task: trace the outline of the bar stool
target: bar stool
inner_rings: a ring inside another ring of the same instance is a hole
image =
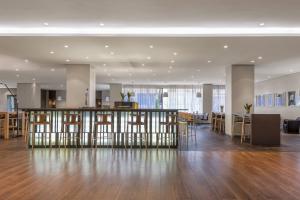
[[[159,119],[159,131],[157,139],[157,147],[158,149],[159,142],[163,143],[163,140],[167,143],[169,148],[171,147],[171,142],[174,141],[174,138],[172,138],[172,134],[175,134],[176,129],[177,125],[177,115],[174,113],[170,113],[168,112],[165,116],[165,117],[164,121],[161,121],[161,116]]]
[[[69,113],[71,112],[65,112],[63,113],[62,122],[62,131],[60,135],[59,136],[59,147],[60,149],[61,143],[61,141],[66,149],[67,143],[69,143],[70,144],[75,141],[76,145],[77,148],[80,144],[82,148],[81,140],[82,142],[82,132],[81,117],[81,113],[79,112]],[[73,131],[71,130],[72,128],[73,130]],[[77,127],[77,132],[76,130]]]
[[[251,117],[249,116],[245,116],[247,115],[243,116],[242,130],[241,133],[241,143],[242,143],[247,139],[245,138],[250,138],[251,141]],[[246,132],[246,127],[249,130],[247,131]]]
[[[14,137],[16,131],[18,127],[17,125],[18,121],[18,117],[16,113],[9,113],[9,129]]]
[[[220,126],[219,126],[221,121],[222,115],[220,114],[216,114],[216,116],[214,122],[214,132],[220,131],[219,130]]]
[[[22,129],[23,133],[22,134],[24,135],[24,139],[26,143],[28,142],[29,134],[29,114],[28,112],[24,112],[22,115]]]
[[[5,122],[5,114],[4,113],[0,113],[0,136],[4,135],[2,136],[4,137]]]
[[[243,117],[239,115],[233,115],[233,133],[236,133],[236,128],[239,127],[240,127],[240,130],[242,130],[243,124]]]
[[[47,113],[47,112],[45,113],[33,113],[33,121],[29,121],[29,126],[31,130],[31,134],[32,144],[31,143],[32,148],[34,148],[36,140],[36,134],[41,135],[37,137],[42,139],[41,143],[45,145],[43,146],[46,147],[46,145],[47,134],[49,134],[49,143],[50,147],[52,147],[51,140],[51,134],[52,130],[51,125],[51,113]],[[49,128],[49,131],[46,130]],[[42,132],[41,130],[42,127]]]
[[[221,132],[225,133],[225,114],[220,114],[222,115],[218,115],[220,116],[216,118],[216,123],[218,126],[218,132],[221,133],[223,133]]]
[[[144,142],[144,144],[147,149],[148,145],[148,117],[147,112],[137,111],[133,111],[128,113],[129,114],[128,118],[127,127],[127,133],[125,137],[125,148],[127,148],[127,145],[130,141],[130,146],[132,149],[133,143],[139,141],[140,145],[140,149],[142,146]],[[142,127],[145,130],[143,131],[142,132]],[[137,131],[135,132],[134,133],[134,128]]]
[[[110,111],[110,113],[99,113],[95,112],[94,132],[92,139],[92,146],[94,143],[94,147],[97,147],[98,138],[101,146],[101,139],[104,143],[105,138],[107,140],[107,144],[108,144],[108,140],[111,140],[111,146],[113,149],[114,145],[114,140],[115,136],[113,128],[114,128],[113,125],[112,120],[113,122],[113,115]]]
[[[211,130],[214,131],[215,129],[216,115],[216,113],[214,112],[212,112],[211,125]]]

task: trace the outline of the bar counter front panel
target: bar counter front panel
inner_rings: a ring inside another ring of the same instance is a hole
[[[65,109],[23,109],[28,115],[28,136],[29,134],[28,143],[29,147],[70,147],[74,148],[85,147],[100,147],[129,148],[177,148],[178,144],[178,109],[96,109],[92,108],[70,109]],[[80,116],[79,127],[71,125],[66,127],[66,116],[75,115]],[[112,125],[104,125],[96,127],[95,122],[98,116],[106,116],[110,116],[108,120]],[[42,120],[49,125],[41,125],[38,118],[42,115],[47,116]],[[113,140],[108,140],[108,133],[113,133]],[[95,130],[101,133],[96,134],[99,139],[93,140],[95,136]],[[66,141],[61,139],[63,136],[67,137]],[[136,118],[141,115],[140,119]],[[148,139],[145,141],[145,136]]]

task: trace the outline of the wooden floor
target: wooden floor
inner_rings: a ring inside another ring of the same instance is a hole
[[[159,199],[163,200],[168,199],[206,199],[300,199],[300,152],[295,141],[299,140],[298,135],[291,139],[284,138],[286,144],[279,148],[252,148],[247,145],[241,145],[225,136],[212,134],[206,126],[198,129],[197,142],[190,141],[189,148],[185,147],[180,150],[170,150],[166,149],[156,150],[128,150],[118,149],[113,151],[109,149],[42,149],[28,150],[21,138],[6,141],[0,140],[0,200],[18,199],[40,200],[73,199],[96,200],[131,199]],[[291,145],[287,149],[285,145]],[[296,145],[295,149],[290,147]],[[288,144],[289,140],[294,141]]]

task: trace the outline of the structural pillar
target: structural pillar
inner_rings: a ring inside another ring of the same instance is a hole
[[[204,84],[203,87],[203,113],[208,113],[209,115],[209,123],[211,120],[211,116],[213,104],[213,85],[211,84]]]
[[[84,107],[86,106],[91,107],[95,107],[96,91],[96,78],[95,71],[94,67],[93,67],[88,64],[68,64],[70,65],[66,65],[66,107],[73,108]]]
[[[121,97],[120,93],[122,92],[122,84],[110,84],[110,106],[112,107],[114,106],[114,102],[119,101],[121,101]]]
[[[39,84],[35,83],[17,83],[17,94],[18,104],[19,108],[41,108],[41,89]]]
[[[234,133],[232,123],[233,117],[232,119],[232,114],[237,113],[244,113],[245,111],[244,106],[246,103],[254,105],[254,88],[255,84],[254,75],[254,65],[244,64],[236,64],[226,68],[226,96],[225,100],[226,114],[225,120],[226,134],[232,136],[239,135],[239,133]],[[253,111],[253,106],[252,109]]]

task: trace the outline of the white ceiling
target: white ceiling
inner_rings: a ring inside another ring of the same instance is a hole
[[[14,0],[0,0],[0,35],[36,35],[28,37],[20,36],[0,37],[0,79],[14,86],[16,82],[29,82],[36,81],[52,87],[64,88],[65,78],[65,64],[72,64],[88,63],[97,67],[97,83],[106,83],[167,84],[186,84],[209,83],[220,84],[224,83],[225,78],[224,74],[226,66],[239,63],[249,64],[251,60],[255,60],[256,70],[256,80],[259,81],[283,75],[300,71],[299,63],[300,37],[274,37],[274,35],[300,35],[300,0],[194,0],[133,0],[129,1],[103,0],[58,0],[46,1],[28,0],[24,1]],[[199,32],[208,30],[208,34],[204,34],[200,37],[185,37],[194,30]],[[117,33],[124,33],[128,29],[130,34],[124,34],[106,35],[104,30],[113,30]],[[183,32],[182,37],[169,37],[174,34],[174,30]],[[163,28],[166,34],[150,34],[152,30],[158,31]],[[84,36],[89,30],[96,35],[105,37]],[[140,28],[138,35],[133,34],[134,28]],[[242,28],[247,34],[235,34]],[[235,37],[231,35],[247,35],[252,37]],[[59,33],[66,29],[70,32],[64,35]],[[270,37],[253,37],[257,35],[267,35]],[[218,29],[221,34],[212,34]],[[286,34],[276,34],[281,30]],[[223,45],[228,45],[229,49],[224,49]],[[268,34],[261,34],[265,29]],[[168,72],[170,64],[173,68]],[[67,44],[70,48],[63,48]],[[155,48],[148,48],[151,44]],[[264,26],[258,25],[264,22]],[[126,35],[132,37],[120,37]],[[257,59],[261,55],[263,59]],[[229,35],[225,33],[231,31]],[[104,47],[109,44],[109,48]],[[49,53],[54,50],[54,54]],[[70,62],[65,61],[70,58]],[[174,56],[175,51],[178,55]]]
[[[102,23],[109,27],[169,27],[171,26],[182,27],[255,27],[259,23],[263,21],[269,26],[276,27],[300,27],[300,15],[299,11],[300,5],[300,0],[198,0],[101,0],[53,0],[49,1],[41,0],[28,0],[24,1],[16,0],[0,0],[0,21],[1,27],[40,27],[44,22],[48,22],[50,26],[61,27],[95,27]]]
[[[0,60],[1,79],[11,83],[18,82],[31,82],[34,77],[37,82],[60,85],[65,83],[65,64],[91,64],[97,68],[97,83],[168,84],[193,84],[204,83],[223,84],[225,80],[225,67],[234,64],[250,64],[254,59],[256,67],[256,80],[258,81],[300,71],[300,37],[244,37],[190,38],[151,38],[139,37],[135,38],[95,37],[0,37],[0,52],[2,56]],[[228,45],[228,49],[224,49],[224,45]],[[68,44],[69,48],[63,46]],[[110,46],[105,49],[105,45]],[[71,62],[66,62],[67,58]],[[147,59],[149,55],[151,59]],[[261,55],[262,59],[258,59]]]

